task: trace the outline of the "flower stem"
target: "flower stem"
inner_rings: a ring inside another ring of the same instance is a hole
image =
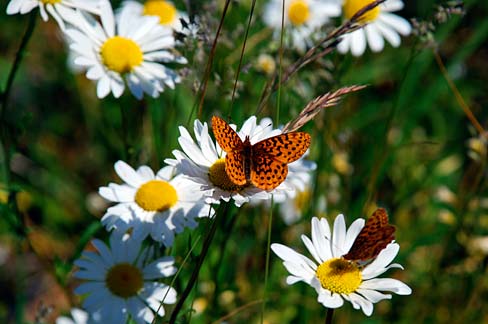
[[[334,310],[333,308],[327,308],[327,313],[326,315],[325,324],[331,324],[332,322],[332,321]]]
[[[270,250],[271,238],[272,221],[273,215],[273,195],[271,198],[271,205],[268,225],[267,242],[266,258],[265,267],[264,289],[263,296],[261,314],[261,324],[264,323],[264,316],[266,307],[267,291],[267,287],[269,272],[269,266],[270,254],[271,248]]]
[[[5,112],[8,100],[16,73],[25,54],[25,50],[30,39],[33,33],[37,16],[37,12],[33,12],[29,15],[29,19],[26,31],[21,41],[21,43],[17,52],[11,69],[9,73],[6,85],[4,90],[1,94],[1,119],[2,125],[4,121]]]
[[[0,94],[0,147],[1,145],[0,164],[3,166],[1,172],[2,180],[7,187],[9,186],[9,176],[10,154],[9,128],[6,124],[5,120],[8,100],[9,98],[13,83],[19,67],[25,54],[25,50],[30,39],[33,33],[37,16],[36,11],[30,14],[26,31],[22,39],[7,79],[7,82],[4,90]]]
[[[228,212],[228,203],[224,203],[216,214],[213,220],[211,227],[204,240],[201,252],[198,258],[197,262],[186,287],[182,293],[179,299],[174,308],[170,318],[169,323],[175,323],[185,301],[188,297],[195,283],[198,278],[200,271],[212,241],[215,235],[220,219],[225,219],[224,215]]]

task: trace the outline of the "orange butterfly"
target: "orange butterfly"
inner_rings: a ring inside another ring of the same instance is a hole
[[[388,244],[394,240],[395,226],[388,224],[388,215],[385,209],[381,208],[378,208],[367,221],[365,225],[361,230],[348,253],[342,256],[344,259],[358,262],[363,262],[375,258]]]
[[[272,190],[282,183],[286,178],[288,172],[288,168],[287,164],[297,160],[304,154],[310,145],[311,139],[309,134],[302,132],[293,132],[287,133],[267,138],[251,146],[249,135],[242,141],[237,133],[221,118],[214,116],[212,119],[212,129],[215,137],[221,148],[227,153],[225,163],[225,169],[228,176],[232,182],[238,185],[244,185],[250,183],[259,188],[265,190]]]

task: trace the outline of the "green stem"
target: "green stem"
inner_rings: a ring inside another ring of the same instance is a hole
[[[22,39],[7,79],[7,82],[5,88],[0,95],[0,137],[1,135],[0,144],[0,164],[2,167],[2,179],[8,188],[9,182],[9,163],[10,165],[9,128],[6,124],[5,120],[8,100],[10,96],[11,91],[14,80],[23,58],[24,58],[27,45],[33,33],[37,16],[37,12],[34,12],[29,15],[29,20],[27,28]]]
[[[267,292],[267,288],[269,272],[270,251],[271,237],[272,222],[273,216],[273,195],[271,198],[271,206],[270,210],[269,221],[267,237],[267,245],[266,256],[265,269],[264,288],[262,305],[261,316],[261,324],[264,323],[264,317],[266,306]]]
[[[327,308],[327,313],[326,315],[325,324],[331,324],[332,322],[332,321],[334,310],[333,308]]]
[[[197,280],[202,266],[212,241],[215,235],[219,220],[223,218],[225,219],[224,215],[227,213],[229,203],[224,203],[216,214],[213,220],[210,230],[207,234],[204,241],[203,245],[202,250],[197,260],[197,262],[186,287],[182,293],[177,303],[174,308],[170,318],[169,323],[176,323],[178,315],[182,308],[184,303],[188,297],[193,288],[193,287]]]

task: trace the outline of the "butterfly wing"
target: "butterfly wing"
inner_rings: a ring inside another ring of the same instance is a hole
[[[299,159],[306,151],[310,145],[311,141],[311,137],[308,133],[302,132],[290,132],[271,137],[263,140],[253,145],[253,156],[269,155],[276,161],[284,163],[290,163]]]
[[[395,227],[388,223],[388,216],[386,210],[382,208],[378,208],[368,220],[363,228],[357,237],[348,253],[343,256],[344,259],[358,261],[363,261],[371,259],[377,256],[394,238]]]
[[[266,154],[262,154],[258,155],[254,155],[251,163],[251,182],[257,187],[263,190],[271,190],[275,188],[285,180],[288,172],[288,168],[286,163],[281,162],[275,159],[271,156]]]
[[[225,161],[225,170],[230,180],[234,183],[238,185],[245,185],[247,182],[244,167],[243,154],[239,151],[231,151],[227,153]]]
[[[228,153],[237,150],[241,150],[243,143],[239,136],[230,126],[230,125],[221,118],[213,115],[212,120],[212,129],[217,142],[224,151]]]

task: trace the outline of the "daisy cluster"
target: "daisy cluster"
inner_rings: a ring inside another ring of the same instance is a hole
[[[189,17],[183,12],[178,11],[172,2],[161,0],[150,1],[143,5],[136,1],[126,0],[120,9],[115,13],[109,0],[11,0],[7,7],[7,14],[26,13],[38,7],[42,18],[46,22],[51,15],[58,24],[70,50],[69,56],[72,69],[78,72],[84,71],[87,78],[96,82],[96,90],[98,98],[103,98],[111,93],[117,98],[121,96],[127,87],[136,98],[141,99],[145,93],[154,98],[167,88],[174,89],[176,84],[181,82],[181,76],[172,68],[168,67],[168,64],[184,65],[188,61],[176,50],[177,42],[173,34],[187,32],[181,21]]]
[[[151,323],[158,317],[165,316],[164,304],[175,304],[178,292],[166,280],[176,274],[175,257],[161,255],[161,251],[172,247],[178,234],[198,227],[200,218],[212,218],[215,214],[215,206],[222,203],[232,203],[236,206],[263,204],[271,202],[282,205],[285,224],[290,224],[298,220],[300,212],[297,201],[308,201],[313,184],[314,162],[307,160],[308,152],[288,165],[286,179],[273,189],[265,190],[251,184],[238,185],[230,179],[226,170],[226,151],[212,138],[209,124],[195,119],[192,130],[179,126],[179,146],[157,171],[146,165],[134,167],[123,161],[116,161],[114,168],[122,183],[113,182],[99,188],[99,195],[113,204],[104,213],[101,223],[110,235],[109,244],[96,239],[91,242],[93,249],[84,251],[75,263],[77,270],[73,276],[85,281],[76,288],[75,293],[84,296],[83,309],[72,309],[72,319],[61,317],[56,323],[125,323],[130,319],[138,323]],[[164,0],[150,0],[146,2],[126,1],[115,12],[108,0],[11,0],[7,7],[7,14],[25,14],[37,7],[44,21],[51,17],[56,21],[68,44],[72,65],[85,72],[87,78],[96,82],[97,97],[103,98],[111,94],[118,99],[126,89],[139,100],[145,95],[157,98],[166,88],[173,89],[182,79],[174,67],[188,62],[177,50],[181,43],[174,35],[195,35],[186,13],[178,10],[172,2]],[[399,245],[393,241],[366,265],[359,265],[341,258],[348,252],[364,225],[364,220],[356,220],[346,232],[344,216],[338,215],[332,231],[325,219],[312,218],[312,239],[302,235],[302,240],[315,261],[281,244],[273,244],[271,248],[283,262],[290,274],[286,281],[289,285],[302,281],[316,290],[318,302],[328,308],[339,308],[346,300],[369,316],[373,311],[373,303],[392,297],[379,291],[386,291],[404,295],[412,293],[410,288],[398,280],[378,277],[390,268],[402,268],[392,262],[399,250]],[[337,16],[347,20],[372,1],[366,0],[270,0],[264,7],[264,22],[273,29],[276,39],[284,32],[287,44],[301,51],[307,50],[321,35],[321,31]],[[400,35],[410,34],[410,26],[406,20],[392,13],[403,8],[402,0],[388,0],[364,15],[359,28],[342,37],[337,49],[342,53],[350,52],[357,56],[365,52],[367,45],[375,52],[383,50],[385,39],[393,46],[400,46]],[[252,115],[240,126],[229,124],[242,142],[248,141],[252,145],[284,133],[270,118],[259,119]],[[263,57],[264,72],[274,70],[272,59]]]
[[[286,44],[302,52],[324,37],[324,29],[332,27],[333,19],[340,16],[343,22],[350,19],[360,10],[374,1],[368,0],[271,0],[266,5],[263,15],[264,22],[274,30],[274,38],[279,40],[283,32]],[[359,56],[364,53],[368,45],[373,52],[378,52],[384,49],[385,40],[396,48],[400,45],[400,35],[409,35],[411,31],[411,26],[407,20],[393,13],[404,8],[403,0],[387,0],[378,6],[367,12],[360,19],[360,27],[341,37],[337,50],[341,53],[351,52],[355,56]]]
[[[280,186],[268,192],[252,186],[238,187],[229,181],[224,167],[225,155],[218,143],[210,137],[208,125],[197,120],[194,123],[194,138],[184,127],[180,127],[179,142],[182,150],[173,150],[174,158],[165,159],[167,164],[156,173],[149,167],[144,165],[135,169],[123,161],[115,162],[115,171],[124,183],[111,183],[98,189],[102,197],[116,204],[106,210],[101,222],[111,234],[109,246],[97,239],[92,242],[97,252],[86,252],[74,263],[80,270],[73,276],[87,281],[74,290],[77,294],[88,295],[83,304],[88,313],[73,309],[73,317],[80,317],[92,322],[122,323],[130,317],[140,323],[153,321],[155,315],[165,316],[163,305],[176,302],[176,292],[174,288],[154,280],[172,276],[176,271],[173,257],[156,257],[153,248],[142,248],[142,241],[149,238],[157,246],[172,247],[177,233],[197,227],[199,218],[215,216],[212,205],[232,201],[239,207],[247,202],[268,200],[275,195],[278,203],[294,197],[310,185],[312,172],[316,164],[301,158],[290,165],[288,177]],[[271,119],[265,118],[258,123],[255,116],[245,121],[238,133],[243,140],[248,136],[253,143],[281,133],[281,129],[273,129]],[[68,318],[61,318],[57,323],[64,323]]]

